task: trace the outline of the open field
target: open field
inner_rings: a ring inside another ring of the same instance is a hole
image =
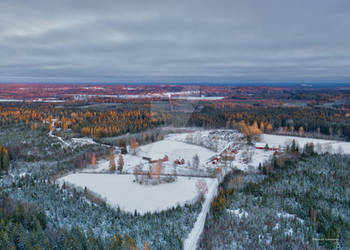
[[[350,154],[350,144],[349,142],[345,142],[332,140],[327,140],[311,138],[303,137],[284,136],[267,134],[262,134],[261,137],[261,143],[266,143],[271,147],[279,147],[279,146],[283,147],[287,144],[291,144],[291,143],[293,139],[297,142],[301,149],[302,148],[303,148],[305,144],[309,143],[313,143],[315,147],[315,150],[319,153],[339,153]]]
[[[174,140],[173,137],[168,137],[163,140],[138,147],[135,153],[129,147],[129,153],[124,155],[123,154],[124,163],[123,172],[128,173],[133,173],[136,165],[145,171],[148,171],[150,166],[155,165],[142,157],[146,157],[155,160],[161,159],[167,155],[168,159],[162,163],[162,174],[173,174],[175,169],[178,174],[192,174],[201,172],[205,174],[208,166],[206,164],[209,158],[216,154],[215,152],[206,148],[199,146]],[[109,160],[102,158],[94,169],[89,169],[86,171],[92,171],[96,172],[103,171],[109,171]],[[195,155],[198,155],[199,161],[198,167],[193,166],[192,162]],[[180,165],[175,165],[174,160],[180,160],[184,158],[184,164]],[[120,152],[117,148],[115,151],[115,157],[117,163]]]
[[[73,184],[78,187],[84,188],[86,187],[106,199],[106,200],[111,206],[118,207],[123,210],[129,212],[134,212],[136,209],[138,213],[143,214],[147,212],[156,212],[187,203],[193,203],[198,195],[196,188],[196,183],[200,178],[178,177],[175,182],[158,185],[141,185],[133,182],[134,176],[130,175],[104,174],[73,174],[60,179],[61,182],[67,182]],[[215,180],[207,178],[204,179],[209,187]]]

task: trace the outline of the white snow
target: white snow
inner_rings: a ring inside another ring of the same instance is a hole
[[[92,144],[96,144],[93,140],[92,138],[84,137],[82,138],[72,138],[72,141],[75,143],[83,145]]]
[[[192,161],[193,156],[196,154],[199,156],[200,162],[204,162],[212,155],[216,153],[203,147],[198,146],[176,141],[166,139],[164,140],[153,143],[140,147],[140,151],[137,155],[152,157],[152,159],[156,159],[161,158],[165,155],[169,156],[169,161],[173,162],[173,161],[177,159],[182,158],[186,161],[184,162]]]
[[[297,215],[286,213],[287,212],[283,212],[281,213],[277,213],[277,216],[281,218],[293,219],[296,218],[300,223],[304,223],[304,220],[301,219],[296,216]]]
[[[226,97],[218,96],[180,96],[178,97],[173,97],[171,98],[177,99],[194,100],[221,100],[225,98]]]
[[[238,151],[231,166],[245,171],[251,167],[256,168],[273,155],[274,151],[257,149],[256,146],[263,146],[267,143],[271,147],[281,150],[295,139],[301,150],[306,143],[312,142],[315,146],[315,150],[319,152],[341,152],[350,154],[350,143],[346,142],[324,140],[309,138],[262,134],[259,142],[252,146],[248,146],[243,136],[235,130],[199,130],[197,132],[170,134],[163,140],[139,147],[135,155],[129,150],[128,154],[124,155],[124,167],[123,172],[132,174],[135,167],[141,164],[146,172],[152,164],[142,158],[147,156],[153,160],[162,159],[166,154],[170,160],[163,163],[162,174],[172,174],[174,169],[173,161],[184,158],[186,164],[175,167],[178,174],[192,174],[196,172],[191,168],[186,166],[192,162],[193,156],[197,154],[200,161],[198,172],[209,173],[205,171],[224,165],[222,162],[212,165],[212,159],[220,155],[225,149]],[[108,203],[113,206],[118,206],[123,210],[131,212],[137,211],[141,213],[160,211],[178,205],[182,205],[188,202],[192,202],[197,197],[196,182],[199,178],[178,177],[176,182],[157,185],[142,185],[135,183],[133,175],[124,175],[96,173],[77,173],[61,178],[60,182],[65,181],[82,188],[86,187],[105,198]],[[202,209],[193,228],[184,243],[184,249],[196,249],[197,243],[204,227],[205,220],[212,200],[216,194],[219,180],[206,178],[208,189]],[[109,167],[109,159],[100,159],[96,168],[89,171],[107,171]],[[248,216],[247,212],[241,209],[226,210],[239,218]],[[88,138],[73,138],[73,143],[89,144],[94,142]],[[277,217],[294,218],[303,224],[303,221],[294,215],[278,212]],[[115,150],[115,159],[118,163],[119,150]],[[231,170],[223,169],[221,178]],[[247,155],[252,157],[247,161]],[[288,230],[287,235],[293,232]],[[61,142],[63,138],[57,137]]]
[[[184,242],[184,250],[189,250],[196,249],[197,247],[197,243],[202,232],[204,227],[207,214],[209,212],[211,203],[212,200],[217,193],[218,180],[214,179],[209,187],[209,184],[208,187],[208,192],[205,199],[202,209],[193,228],[188,236],[188,237]]]
[[[113,206],[118,207],[124,211],[133,212],[136,210],[140,213],[153,212],[164,210],[179,205],[183,205],[187,202],[193,202],[198,195],[196,187],[196,183],[198,179],[202,179],[205,180],[212,194],[212,189],[216,190],[217,183],[216,179],[205,178],[198,178],[178,177],[176,182],[157,185],[141,185],[133,182],[135,176],[131,175],[105,174],[96,174],[79,173],[66,176],[58,180],[61,184],[64,181],[82,188],[86,187],[90,190],[104,198],[106,198],[107,203]]]
[[[250,167],[254,168],[258,168],[260,162],[262,164],[266,161],[273,155],[273,151],[258,150],[253,146],[248,146],[242,134],[239,133],[235,130],[222,129],[220,130],[199,130],[194,132],[188,133],[171,134],[167,137],[169,140],[173,140],[185,142],[189,141],[195,144],[200,145],[204,145],[211,148],[215,145],[216,151],[217,151],[216,155],[218,156],[223,150],[228,149],[236,149],[238,152],[235,157],[235,160],[231,163],[233,167],[244,171],[248,170]],[[211,164],[211,161],[207,161],[207,166],[213,168],[218,167],[218,164]],[[245,161],[245,157],[250,153],[251,157],[250,161]]]
[[[72,142],[70,143],[67,142],[62,139],[62,137],[57,136],[53,134],[53,131],[49,131],[49,134],[47,134],[51,137],[57,138],[63,145],[68,147],[71,146],[76,146],[78,144],[82,145],[93,144],[97,144],[92,140],[94,139],[86,137],[80,138],[72,138]],[[52,119],[52,127],[54,128],[55,123],[56,119]]]
[[[70,144],[63,140],[62,137],[57,136],[53,134],[53,131],[50,131],[49,134],[50,138],[51,137],[57,138],[62,144],[63,142],[63,145],[69,147],[70,145]]]
[[[228,212],[240,218],[245,217],[249,216],[248,215],[248,212],[244,211],[246,210],[240,209],[231,210],[233,209],[227,209]]]
[[[293,235],[293,230],[291,227],[289,230],[285,232],[286,237],[288,234],[289,236]]]
[[[143,170],[147,171],[151,165],[148,161],[143,159],[143,157],[148,157],[154,160],[162,159],[165,155],[170,159],[162,164],[162,174],[173,174],[174,168],[174,161],[178,159],[184,159],[186,164],[177,166],[176,170],[178,174],[190,174],[194,171],[200,171],[206,170],[207,166],[206,163],[209,157],[215,155],[215,152],[200,146],[185,143],[179,141],[175,141],[173,137],[168,137],[164,140],[141,146],[137,150],[135,156],[130,148],[128,154],[123,155],[124,163],[123,172],[129,173],[133,173],[135,166],[142,164],[143,166]],[[109,170],[109,160],[102,159],[104,160],[99,160],[95,169],[89,169],[86,171],[92,171],[97,172]],[[188,164],[192,164],[193,157],[197,154],[199,158],[199,169],[188,168]],[[115,160],[118,161],[119,157],[119,152],[115,152]]]
[[[315,147],[315,150],[319,153],[327,152],[330,153],[338,153],[339,151],[339,146],[341,149],[342,153],[346,154],[350,154],[350,142],[346,142],[331,140],[327,140],[310,138],[304,137],[282,136],[278,135],[262,134],[261,137],[261,143],[266,143],[271,147],[279,147],[279,146],[283,147],[287,144],[291,144],[291,143],[293,139],[298,143],[300,148],[302,149],[306,143],[313,143]]]

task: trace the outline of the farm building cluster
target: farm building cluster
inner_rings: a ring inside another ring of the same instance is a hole
[[[217,155],[214,156],[209,159],[210,160],[212,165],[216,165],[220,163],[223,160],[228,160],[232,161],[235,160],[236,155],[238,152],[239,151],[234,149],[228,150],[230,149],[226,149],[222,151],[221,154]]]
[[[279,153],[279,149],[275,147],[269,147],[268,144],[260,143],[256,143],[255,148],[258,150],[265,150],[274,151],[274,155],[278,154]]]
[[[163,156],[165,157],[158,159],[153,159],[150,157],[143,156],[142,159],[146,160],[150,163],[165,162],[169,161],[169,157],[166,155]]]
[[[147,161],[152,164],[152,163],[163,162],[167,162],[169,161],[169,157],[166,155],[163,156],[165,157],[158,159],[153,159],[150,157],[143,156],[142,159]],[[174,164],[177,165],[183,165],[185,164],[185,160],[183,158],[179,158],[179,159],[174,160]]]

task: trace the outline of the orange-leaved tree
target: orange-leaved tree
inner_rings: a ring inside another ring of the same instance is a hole
[[[110,154],[110,158],[109,167],[112,172],[115,172],[116,168],[116,164],[114,156],[113,149]]]

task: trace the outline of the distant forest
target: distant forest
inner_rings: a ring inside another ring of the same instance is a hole
[[[69,129],[84,136],[89,136],[97,138],[121,135],[127,133],[136,133],[151,128],[162,126],[215,128],[239,128],[238,124],[243,121],[246,125],[251,125],[256,122],[261,130],[266,133],[270,133],[305,136],[332,139],[350,140],[350,113],[341,109],[318,107],[305,107],[301,108],[291,107],[263,107],[229,105],[202,102],[196,103],[189,107],[178,107],[177,103],[172,103],[170,108],[169,103],[153,104],[140,102],[132,104],[125,103],[117,108],[106,106],[86,109],[76,105],[59,106],[30,104],[17,106],[0,106],[0,126],[11,126],[11,124],[18,124],[35,129],[39,127],[49,127],[50,122],[55,119],[54,127],[58,128]]]

